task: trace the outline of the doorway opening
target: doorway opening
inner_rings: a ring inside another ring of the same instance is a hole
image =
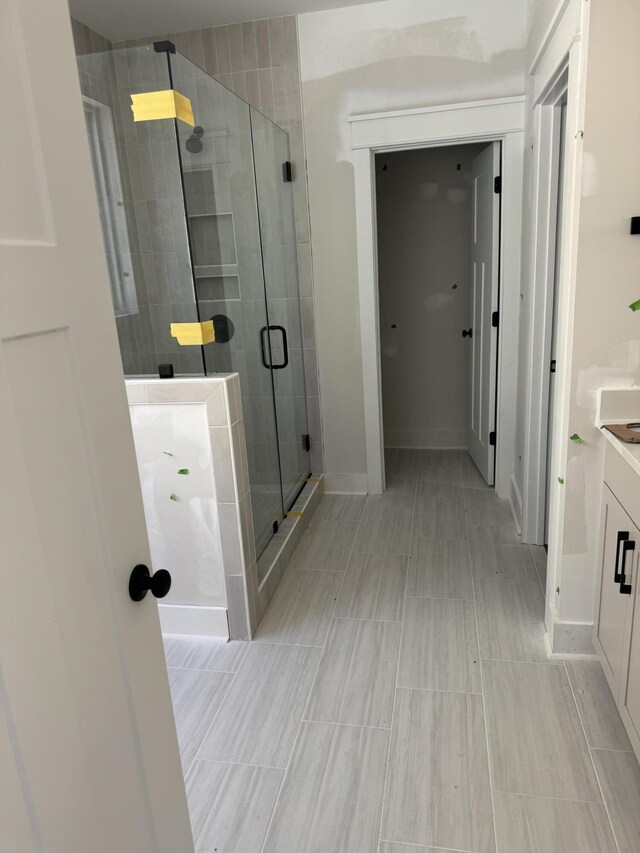
[[[381,391],[384,445],[387,451],[398,448],[462,452],[468,476],[484,486],[495,485],[497,429],[500,245],[501,142],[480,142],[377,153],[375,157],[375,188],[377,229]]]

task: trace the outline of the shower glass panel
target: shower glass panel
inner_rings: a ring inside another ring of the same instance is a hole
[[[240,375],[256,548],[259,557],[307,479],[310,463],[304,440],[308,434],[292,189],[283,164],[290,161],[288,135],[181,54],[167,50],[168,41],[77,57],[122,360],[125,376],[158,376],[159,365],[172,365],[176,376],[200,376],[218,372],[236,372]],[[190,100],[196,127],[175,119],[133,121],[131,95],[172,89]],[[169,330],[172,323],[193,323],[212,319],[216,341],[204,346],[180,346]]]
[[[170,54],[173,87],[191,100],[196,126],[192,128],[181,122],[176,122],[185,195],[185,202],[193,265],[193,272],[201,320],[214,320],[216,343],[204,347],[206,373],[236,371],[240,375],[255,537],[257,553],[261,553],[273,534],[275,522],[279,523],[284,516],[272,372],[263,366],[261,330],[268,325],[267,303],[262,265],[249,106],[181,54]]]
[[[151,45],[78,56],[81,86],[121,353],[125,376],[158,375],[158,364],[171,363],[177,375],[203,375],[203,360],[201,347],[180,347],[170,333],[170,322],[197,322],[198,310],[189,257],[180,168],[173,121],[134,122],[131,107],[131,94],[170,88],[166,54],[156,53]]]
[[[296,245],[296,237],[288,134],[252,107],[251,119],[264,274],[268,305],[270,349],[274,383],[282,484],[286,508],[292,504],[309,474],[310,461],[307,446],[308,429]]]

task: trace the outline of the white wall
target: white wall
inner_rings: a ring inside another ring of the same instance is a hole
[[[527,10],[527,0],[501,0],[481,6],[473,0],[390,0],[386,2],[299,16],[300,54],[308,168],[318,353],[328,490],[338,488],[366,490],[366,474],[361,350],[358,303],[354,182],[347,117],[352,114],[522,94],[524,90],[524,57]]]
[[[568,442],[564,523],[562,533],[563,557],[556,584],[561,588],[557,603],[559,617],[564,621],[591,620],[597,555],[600,491],[604,440],[594,426],[597,388],[640,383],[640,317],[629,309],[629,304],[640,298],[640,237],[629,236],[629,217],[640,213],[640,99],[624,95],[640,76],[640,4],[635,0],[591,0],[583,150],[583,166],[572,360],[569,434],[576,432],[584,438],[583,446]]]
[[[377,155],[376,168],[381,357],[385,447],[468,447],[471,341],[460,333],[471,324],[471,264],[472,164],[483,145],[462,145]]]

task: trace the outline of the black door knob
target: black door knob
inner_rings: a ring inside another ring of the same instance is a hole
[[[462,336],[472,338],[472,328],[467,329],[469,330],[463,330],[462,332]]]
[[[130,596],[133,601],[140,601],[144,599],[149,590],[155,598],[165,598],[171,587],[171,575],[167,570],[161,569],[151,575],[149,568],[145,565],[137,564],[131,573],[129,583],[129,592]]]

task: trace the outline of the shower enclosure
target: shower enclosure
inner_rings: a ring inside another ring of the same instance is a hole
[[[169,41],[78,57],[85,106],[123,366],[126,377],[171,375],[190,377],[237,371],[241,381],[256,549],[259,557],[310,474],[310,462],[290,157],[288,134],[177,51]],[[131,95],[175,91],[189,100],[194,124],[175,118],[135,121]],[[171,324],[213,321],[216,341],[199,346],[181,346],[171,332]]]

